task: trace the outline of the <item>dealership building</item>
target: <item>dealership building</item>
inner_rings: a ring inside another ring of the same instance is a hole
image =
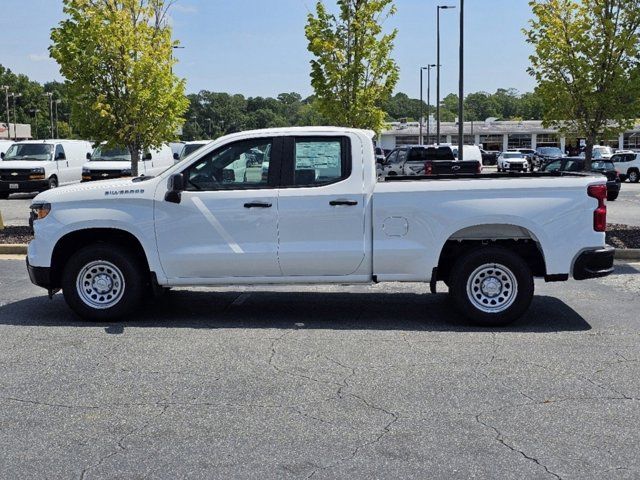
[[[503,151],[516,148],[535,148],[543,146],[551,146],[558,147],[564,150],[569,147],[579,146],[582,139],[578,137],[559,133],[557,129],[544,127],[541,121],[499,121],[491,119],[483,122],[465,122],[464,131],[464,143],[480,145],[487,151]],[[419,143],[420,128],[418,122],[411,122],[403,123],[395,122],[388,125],[389,129],[382,132],[378,138],[378,145],[386,150],[405,145],[414,145]],[[632,130],[620,134],[612,138],[599,138],[597,143],[601,145],[607,145],[617,149],[640,149],[640,125],[636,125]],[[451,122],[442,122],[440,130],[440,143],[458,144],[458,124]],[[423,140],[424,144],[436,142],[436,125],[432,118],[429,125],[430,137],[427,139],[427,123],[423,124]]]

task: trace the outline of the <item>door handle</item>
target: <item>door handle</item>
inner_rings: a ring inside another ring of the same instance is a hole
[[[330,206],[354,206],[358,205],[358,201],[344,200],[332,200],[334,201],[330,201]]]
[[[248,209],[255,208],[271,208],[273,204],[269,203],[257,202],[249,202],[251,203],[246,203],[245,202],[244,207]]]

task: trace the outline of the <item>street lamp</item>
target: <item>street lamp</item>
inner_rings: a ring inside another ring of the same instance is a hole
[[[14,128],[14,141],[17,141],[17,120],[16,103],[16,99],[22,97],[22,93],[12,93],[11,95],[13,99],[13,108]]]
[[[38,139],[38,118],[37,114],[41,111],[39,109],[35,108],[34,108],[30,110],[30,113],[32,113],[35,123],[35,139]]]
[[[462,161],[464,158],[463,150],[464,140],[464,0],[460,0],[460,33],[459,56],[459,94],[458,117],[459,120],[458,131],[459,144],[458,149],[458,160]]]
[[[425,67],[421,67],[420,72],[420,121],[419,144],[423,146],[423,80],[423,71],[426,70],[428,71],[427,102],[427,115],[429,115],[430,89],[430,72],[431,68],[437,66],[434,64],[430,64]],[[429,125],[429,120],[427,123],[427,143],[429,143],[430,132]]]
[[[455,6],[442,5],[438,5],[437,8],[437,61],[436,65],[437,71],[437,90],[436,113],[436,122],[437,126],[436,139],[436,143],[440,143],[440,64],[441,66],[440,57],[440,10],[455,9]]]
[[[44,97],[48,97],[49,99],[49,110],[50,124],[50,128],[51,140],[55,137],[54,133],[53,114],[53,93],[51,92],[47,92],[43,94]]]
[[[54,101],[55,105],[55,124],[56,138],[59,138],[59,130],[58,111],[58,105],[62,103],[62,99],[58,99]]]
[[[10,87],[6,85],[2,86],[1,88],[5,90],[6,109],[7,121],[6,128],[7,126],[7,139],[10,139],[10,121],[9,100],[9,89]]]

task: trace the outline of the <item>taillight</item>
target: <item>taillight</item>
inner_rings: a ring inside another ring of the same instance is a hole
[[[607,196],[607,189],[606,185],[592,185],[588,187],[588,196],[598,200],[598,206],[594,212],[594,220],[593,227],[595,232],[606,232],[607,221],[606,223],[607,209],[605,200]]]
[[[424,171],[425,169],[425,175],[432,175],[433,173],[433,165],[431,161],[427,161],[426,163],[425,161],[425,166]]]

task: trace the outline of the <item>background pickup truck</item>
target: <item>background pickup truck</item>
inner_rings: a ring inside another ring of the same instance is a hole
[[[458,161],[454,149],[450,146],[430,146],[418,145],[397,148],[390,153],[383,164],[383,176],[412,176],[417,175],[422,176],[431,175],[454,174],[481,173],[482,168],[482,160],[468,160]]]
[[[613,269],[613,249],[605,245],[606,211],[605,177],[574,174],[528,174],[528,178],[473,174],[463,179],[448,175],[377,183],[372,132],[328,127],[306,127],[242,132],[218,139],[155,178],[145,177],[55,189],[36,196],[32,204],[35,238],[29,246],[27,266],[32,281],[53,293],[61,288],[70,307],[84,319],[107,320],[128,315],[146,296],[172,286],[402,282],[427,282],[435,292],[437,280],[445,282],[459,312],[481,325],[504,325],[520,317],[528,308],[534,292],[534,276],[551,282],[608,275]],[[263,163],[247,167],[243,175],[229,175],[227,167],[250,152]]]

